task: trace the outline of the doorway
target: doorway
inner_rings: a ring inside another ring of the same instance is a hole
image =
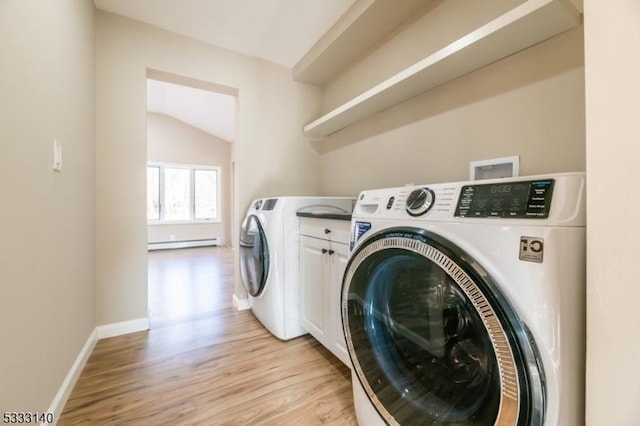
[[[237,106],[237,90],[211,83],[154,70],[147,70],[147,228],[149,256],[148,302],[151,327],[157,326],[169,312],[173,316],[177,311],[158,304],[189,300],[193,295],[196,275],[192,272],[203,268],[194,265],[202,261],[205,252],[210,256],[216,252],[215,248],[221,248],[233,245],[231,238],[234,213],[235,173],[234,160]],[[187,303],[178,309],[200,312],[197,303]],[[162,293],[171,297],[160,298],[154,285],[162,285]],[[233,292],[233,280],[228,281]],[[189,312],[182,312],[182,316],[188,316]]]

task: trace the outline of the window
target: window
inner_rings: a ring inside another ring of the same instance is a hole
[[[164,167],[164,182],[163,189],[164,201],[162,211],[164,220],[191,220],[190,210],[191,202],[190,191],[191,169],[183,168]]]
[[[172,164],[149,164],[147,168],[147,221],[152,222],[200,222],[219,221],[219,198],[220,190],[219,167],[199,166]]]
[[[213,219],[217,217],[217,184],[218,174],[216,170],[208,170],[196,169],[194,172],[194,219]]]
[[[160,168],[155,166],[147,166],[147,220],[160,220]]]

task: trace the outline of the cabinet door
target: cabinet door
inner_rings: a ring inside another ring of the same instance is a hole
[[[348,366],[351,367],[351,364],[346,345],[344,333],[342,326],[341,313],[342,281],[349,257],[348,245],[332,242],[331,249],[334,251],[331,257],[330,280],[330,301],[332,324],[332,335],[333,345],[332,352]]]
[[[326,254],[329,245],[328,241],[305,236],[300,236],[300,312],[301,324],[309,333],[326,346],[327,322],[328,305],[326,307],[326,288],[328,261]]]

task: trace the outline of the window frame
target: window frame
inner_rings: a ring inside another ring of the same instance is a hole
[[[159,183],[158,187],[159,195],[159,220],[151,220],[147,219],[147,225],[169,225],[192,224],[205,224],[222,223],[221,210],[221,167],[217,166],[186,164],[149,161],[146,165],[147,173],[149,167],[155,167],[159,168]],[[165,168],[184,169],[189,170],[189,193],[190,197],[189,204],[189,209],[190,219],[178,220],[168,220],[164,219],[165,187],[164,189],[165,172]],[[195,170],[216,171],[216,217],[209,219],[195,219]],[[146,197],[147,203],[149,198],[148,193]]]

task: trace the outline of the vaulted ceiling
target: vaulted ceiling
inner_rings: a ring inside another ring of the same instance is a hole
[[[236,116],[236,100],[234,96],[153,79],[147,79],[147,111],[156,113],[164,114],[188,124],[216,137],[229,142],[233,142],[235,138]]]

